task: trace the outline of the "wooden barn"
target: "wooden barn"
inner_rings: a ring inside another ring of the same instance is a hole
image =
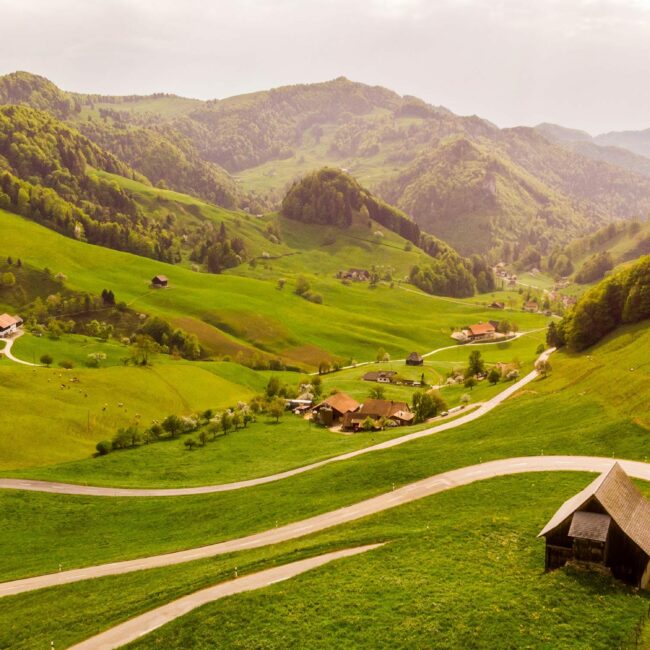
[[[412,352],[406,359],[406,365],[415,366],[423,366],[424,360],[422,356],[416,352]]]
[[[168,280],[167,276],[163,275],[157,275],[152,278],[151,285],[156,288],[166,288],[168,285]]]
[[[314,420],[328,427],[337,424],[343,419],[346,414],[357,411],[360,405],[355,399],[344,393],[337,393],[332,395],[317,405],[312,410],[312,415]]]
[[[582,491],[565,502],[538,535],[546,539],[546,571],[562,566],[570,561],[598,564],[609,568],[615,577],[633,586],[646,589],[650,580],[650,503],[637,489],[620,465],[616,463],[609,471],[601,475]]]

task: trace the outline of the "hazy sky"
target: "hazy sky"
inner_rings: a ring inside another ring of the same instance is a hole
[[[412,94],[461,114],[478,114],[503,126],[551,121],[596,132],[650,127],[650,0],[363,0],[0,0],[0,74],[22,68],[48,77],[64,89],[115,94],[170,92],[201,98],[220,97],[292,83],[322,81],[343,75],[354,80],[387,86],[403,94]]]

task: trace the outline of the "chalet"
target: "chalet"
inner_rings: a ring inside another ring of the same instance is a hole
[[[609,471],[602,474],[583,490],[565,502],[538,535],[546,539],[545,570],[555,569],[571,561],[600,565],[608,568],[614,576],[636,587],[647,589],[650,579],[650,503],[638,490],[619,464],[615,463]]]
[[[164,288],[168,287],[168,280],[167,276],[163,275],[157,275],[151,280],[151,285],[155,288]]]
[[[505,303],[500,301],[493,301],[490,305],[489,304],[490,308],[498,309],[502,310],[505,309]]]
[[[409,424],[413,422],[414,416],[407,403],[387,400],[375,399],[367,399],[358,411],[348,413],[343,420],[343,429],[357,431],[361,428],[364,422],[369,418],[375,422],[377,427],[382,419],[390,420],[394,425],[399,426]]]
[[[363,377],[363,381],[369,381],[381,383],[390,383],[394,380],[392,379],[397,375],[397,371],[373,371],[366,373]]]
[[[413,366],[422,366],[424,362],[423,358],[419,353],[413,352],[406,358],[406,365]]]
[[[336,393],[325,400],[321,402],[312,409],[312,414],[314,419],[325,426],[331,426],[340,422],[347,414],[352,413],[358,410],[360,406],[358,402],[348,395],[344,393]]]
[[[0,316],[0,338],[4,338],[13,334],[23,325],[23,321],[20,317],[16,316],[12,316],[5,313]]]
[[[488,322],[489,323],[481,323],[469,326],[466,331],[468,340],[473,341],[493,338],[496,333],[496,327],[492,323]]]

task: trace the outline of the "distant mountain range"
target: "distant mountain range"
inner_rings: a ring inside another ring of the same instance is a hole
[[[167,95],[115,97],[64,92],[45,78],[20,71],[0,78],[0,103],[25,104],[61,119],[154,184],[191,194],[222,206],[259,212],[278,207],[291,182],[322,166],[341,167],[387,201],[402,209],[426,230],[450,243],[463,254],[484,253],[515,260],[529,246],[544,254],[615,219],[644,218],[650,213],[650,157],[650,132],[612,133],[592,138],[589,134],[549,124],[503,130],[476,116],[463,117],[413,97],[402,97],[385,88],[370,86],[340,78],[324,83],[289,86],[220,100],[202,101]]]
[[[595,136],[581,130],[571,129],[554,124],[543,123],[534,128],[551,141],[592,159],[606,162],[650,177],[650,130],[611,132]]]

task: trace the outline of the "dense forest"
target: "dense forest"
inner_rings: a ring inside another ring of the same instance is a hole
[[[300,221],[348,228],[358,219],[360,223],[372,226],[372,220],[398,234],[428,254],[432,258],[428,264],[414,267],[410,274],[410,282],[429,293],[461,297],[472,296],[478,287],[480,291],[494,290],[494,276],[486,262],[478,255],[472,260],[464,259],[448,245],[429,234],[421,231],[420,227],[401,211],[376,198],[349,175],[338,169],[325,168],[307,175],[293,184],[285,196],[282,205],[282,212],[286,217]]]
[[[565,345],[572,350],[581,351],[596,343],[621,324],[633,323],[650,318],[650,255],[641,258],[633,264],[613,274],[590,289],[581,297],[575,307],[563,320],[557,328],[553,327],[549,336],[549,343],[560,346]]]
[[[179,261],[179,238],[160,224],[151,222],[128,194],[116,184],[88,172],[89,167],[131,178],[139,178],[135,172],[112,155],[102,150],[82,135],[43,112],[22,106],[0,106],[0,207],[11,210],[76,239],[171,262]]]
[[[216,273],[239,264],[247,258],[244,242],[235,235],[226,234],[224,224],[219,230],[211,221],[190,229],[170,215],[162,219],[152,219],[130,194],[113,181],[91,172],[95,169],[148,183],[147,179],[70,127],[47,114],[27,106],[0,106],[0,208],[8,209],[70,237],[172,263],[180,262],[182,247],[191,246],[190,259],[205,265],[208,271]]]

